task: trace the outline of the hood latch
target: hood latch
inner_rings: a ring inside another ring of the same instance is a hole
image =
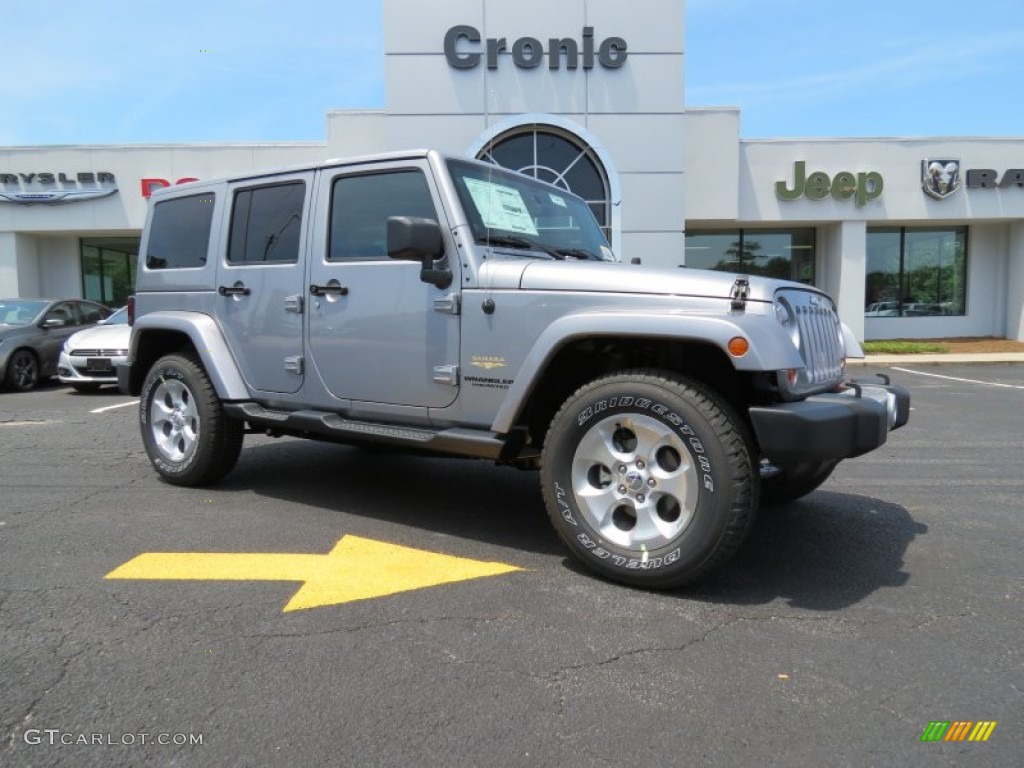
[[[745,276],[737,276],[732,288],[730,296],[731,298],[731,309],[741,311],[745,310],[746,301],[749,294],[749,279]]]

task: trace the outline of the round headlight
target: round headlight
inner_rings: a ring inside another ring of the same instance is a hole
[[[796,312],[792,307],[784,298],[776,299],[774,306],[776,317],[778,321],[787,331],[794,345],[799,349],[800,347],[800,335],[796,317]]]

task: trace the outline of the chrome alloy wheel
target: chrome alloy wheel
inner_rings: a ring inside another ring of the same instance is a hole
[[[151,432],[155,445],[165,459],[175,462],[181,462],[194,448],[200,428],[198,411],[192,392],[180,380],[168,378],[161,381],[152,396],[149,415]]]
[[[675,540],[691,521],[698,500],[699,476],[690,452],[679,435],[669,426],[649,416],[630,414],[608,417],[591,427],[577,445],[572,462],[572,483],[576,501],[587,522],[606,540],[625,549],[638,552],[655,550]]]

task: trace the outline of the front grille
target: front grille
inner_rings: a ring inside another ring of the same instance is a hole
[[[122,357],[127,355],[127,350],[121,349],[75,349],[70,351],[70,356],[93,357]]]
[[[789,331],[797,347],[806,368],[797,374],[797,379],[791,389],[794,393],[801,393],[829,388],[842,379],[844,372],[844,350],[840,322],[831,300],[821,294],[799,290],[785,290],[777,292],[776,301],[784,307],[790,319]]]
[[[820,306],[797,306],[797,320],[801,341],[801,354],[807,367],[812,383],[830,382],[842,376],[843,351],[840,342],[840,331],[838,317],[832,309]]]

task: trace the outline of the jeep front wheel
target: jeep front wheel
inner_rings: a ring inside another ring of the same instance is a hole
[[[753,521],[757,500],[757,473],[740,421],[724,401],[694,382],[656,371],[638,371],[608,376],[584,386],[568,399],[552,422],[544,445],[541,476],[543,495],[552,523],[574,556],[590,568],[616,581],[649,588],[673,588],[696,580],[725,561],[740,546]]]
[[[149,371],[142,389],[139,415],[144,446],[152,464],[162,477],[172,484],[188,486],[204,485],[217,481],[230,471],[238,459],[244,435],[244,424],[226,417],[212,384],[202,366],[190,356],[168,355],[158,360]]]

